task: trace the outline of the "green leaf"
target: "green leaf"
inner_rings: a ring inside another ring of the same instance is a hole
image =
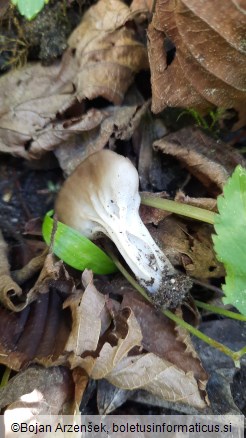
[[[79,270],[90,269],[97,274],[109,274],[117,271],[117,268],[113,262],[104,252],[88,239],[75,230],[60,222],[57,222],[57,227],[54,238],[53,250],[56,255],[65,262],[72,267]],[[46,215],[43,222],[42,233],[45,241],[49,246],[51,238],[54,222],[51,216],[53,215],[53,211],[51,210]]]
[[[12,4],[14,4],[18,9],[21,15],[25,16],[28,20],[30,20],[34,19],[37,14],[43,9],[45,3],[49,3],[48,2],[47,0],[11,0]]]
[[[215,230],[217,235],[213,236],[213,240],[218,259],[224,264],[226,271],[226,282],[223,286],[223,290],[225,294],[223,301],[226,304],[231,304],[237,308],[242,314],[246,315],[246,170],[240,166],[237,166],[232,175],[224,186],[223,195],[219,196],[217,204],[219,213],[215,220]]]

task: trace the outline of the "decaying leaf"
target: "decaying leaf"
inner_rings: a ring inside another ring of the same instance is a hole
[[[16,296],[20,296],[22,292],[18,284],[12,279],[10,272],[10,267],[8,262],[7,253],[7,246],[4,240],[1,230],[0,231],[0,301],[7,307],[14,310],[14,306],[12,300],[11,302],[11,297]]]
[[[89,127],[85,125],[82,130],[80,120],[71,121],[71,129],[66,125],[66,130],[68,133],[68,137],[67,141],[60,141],[60,145],[55,149],[55,154],[64,173],[68,175],[85,159],[91,154],[104,148],[108,142],[112,148],[117,140],[126,140],[130,139],[139,123],[149,104],[149,102],[142,105],[116,106],[111,106],[101,110],[91,110],[82,117],[86,119],[89,113],[97,115],[97,121],[94,125]],[[51,135],[56,135],[55,129]]]
[[[50,254],[46,259],[44,266],[34,287],[30,290],[21,312],[17,305],[14,313],[4,308],[0,308],[0,362],[15,370],[19,370],[25,365],[31,362],[41,363],[46,365],[52,365],[54,361],[63,351],[71,329],[71,315],[68,309],[62,309],[63,301],[74,290],[74,284],[72,279],[68,275],[63,266],[62,262],[55,262]]]
[[[201,181],[211,194],[219,195],[226,181],[237,165],[246,166],[246,163],[242,155],[229,145],[219,140],[215,140],[211,138],[202,131],[196,128],[188,127],[180,130],[174,133],[169,134],[161,139],[154,142],[154,148],[161,151],[165,154],[175,157],[185,165],[191,174]]]
[[[97,388],[97,405],[100,415],[108,415],[123,404],[128,398],[130,392],[132,395],[132,391],[129,391],[116,387],[108,382],[105,378],[98,381]]]
[[[12,413],[12,421],[14,413],[17,414],[17,409],[26,409],[26,412],[35,410],[36,415],[54,415],[59,413],[68,414],[72,413],[74,394],[74,384],[71,371],[67,368],[63,367],[54,367],[46,368],[36,365],[35,364],[20,372],[9,381],[6,386],[0,388],[0,410],[8,406],[7,413],[5,410],[5,417]],[[23,416],[21,421],[24,421]]]
[[[34,64],[28,64],[20,70],[12,71],[2,76],[0,80],[1,111],[0,112],[0,151],[28,159],[33,157],[30,151],[32,141],[38,141],[39,131],[45,128],[51,121],[56,119],[57,114],[62,113],[74,102],[73,87],[73,79],[76,72],[76,68],[71,53],[67,52],[64,57],[62,62],[48,67],[45,67],[38,63]],[[39,156],[42,149],[42,145],[40,145]],[[13,89],[16,91],[13,95]]]
[[[147,52],[145,46],[139,42],[137,34],[133,27],[124,25],[134,18],[134,13],[131,12],[128,6],[119,0],[99,0],[96,4],[89,9],[84,15],[81,23],[69,38],[69,45],[76,50],[76,57],[78,64],[79,72],[76,79],[77,95],[80,101],[84,98],[92,99],[99,96],[103,97],[117,105],[122,102],[126,91],[132,82],[136,73],[142,69],[148,69],[148,61]]]
[[[187,195],[185,195],[183,191],[179,190],[176,194],[175,199],[175,201],[186,204],[191,205],[208,210],[216,212],[217,210],[217,199],[211,198],[191,197]]]
[[[152,107],[154,112],[159,112],[167,106],[172,106],[194,108],[199,111],[205,111],[214,106],[222,108],[235,108],[239,114],[239,125],[244,125],[246,116],[245,107],[246,62],[245,53],[245,19],[244,12],[231,0],[217,0],[212,3],[201,0],[157,0],[154,15],[148,30],[150,63],[153,100]]]
[[[188,275],[198,279],[217,278],[224,276],[225,271],[222,264],[217,259],[213,247],[212,236],[211,238],[212,230],[210,225],[198,223],[193,223],[188,225],[183,221],[172,216],[160,222],[157,227],[151,227],[151,232],[161,249],[162,249],[175,267],[184,267]]]
[[[67,368],[63,367],[51,367],[47,369],[36,366],[30,366],[29,368],[21,372],[11,379],[6,386],[0,389],[0,407],[8,407],[4,412],[5,437],[14,438],[16,434],[11,427],[13,419],[18,423],[35,424],[38,416],[43,415],[47,416],[49,424],[53,425],[57,424],[56,414],[71,415],[74,411],[74,384],[71,371]]]

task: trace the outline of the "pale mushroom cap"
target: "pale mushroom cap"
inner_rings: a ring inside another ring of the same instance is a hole
[[[106,222],[114,214],[119,217],[118,201],[120,198],[121,214],[126,213],[128,208],[138,210],[140,203],[140,197],[138,191],[139,180],[137,171],[128,158],[126,158],[109,150],[103,150],[91,155],[79,165],[71,175],[64,183],[58,195],[55,206],[55,210],[60,221],[70,226],[79,231],[85,236],[90,238],[95,236],[98,231],[106,232],[100,228],[99,220],[104,212]],[[103,222],[101,227],[105,228]],[[98,216],[98,210],[101,210]]]

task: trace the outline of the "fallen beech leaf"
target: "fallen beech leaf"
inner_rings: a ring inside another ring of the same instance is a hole
[[[122,103],[126,91],[133,81],[135,73],[148,68],[148,60],[146,48],[139,41],[135,30],[124,24],[134,18],[134,14],[130,11],[129,7],[119,0],[99,0],[95,5],[91,6],[89,10],[84,14],[81,24],[77,27],[70,37],[68,42],[71,48],[76,49],[76,57],[78,64],[79,72],[76,79],[77,95],[80,101],[84,98],[92,99],[100,95],[117,105]]]
[[[246,66],[244,52],[245,48],[244,39],[244,13],[230,0],[216,0],[213,4],[199,0],[157,0],[154,16],[148,30],[149,42],[149,52],[153,99],[153,111],[158,112],[167,106],[188,107],[203,111],[214,106],[225,108],[235,108],[239,114],[239,122],[237,126],[242,126],[245,122],[246,113],[245,108],[245,85],[246,81],[245,70]],[[232,67],[231,59],[235,60]]]
[[[179,160],[188,168],[189,172],[202,182],[207,188],[210,193],[217,195],[221,192],[225,183],[235,167],[239,164],[246,167],[246,162],[242,155],[229,145],[221,141],[212,139],[202,131],[197,128],[186,127],[174,133],[169,134],[161,139],[154,142],[154,149],[160,150],[165,154],[173,156]]]
[[[190,223],[189,226],[183,221],[172,216],[160,222],[157,228],[153,227],[151,229],[151,233],[158,244],[170,260],[175,267],[184,267],[188,275],[198,279],[217,278],[224,276],[225,272],[222,264],[217,259],[213,247],[212,236],[211,238],[212,229],[210,225],[198,223]]]

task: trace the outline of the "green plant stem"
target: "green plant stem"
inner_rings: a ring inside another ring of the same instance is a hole
[[[196,303],[197,307],[205,309],[213,312],[219,314],[223,315],[229,318],[237,320],[246,322],[246,316],[245,316],[242,314],[236,313],[223,308],[206,303],[202,302],[198,300],[195,300],[195,305]]]
[[[141,203],[144,205],[156,208],[178,214],[192,219],[196,219],[210,224],[214,224],[217,213],[201,208],[182,203],[176,201],[170,200],[165,199],[152,196],[151,195],[141,194]]]
[[[215,348],[216,348],[225,354],[232,358],[236,366],[239,366],[239,361],[242,356],[246,353],[246,347],[244,347],[240,350],[236,352],[233,351],[224,345],[218,342],[210,337],[206,335],[177,316],[169,310],[165,309],[165,310],[161,309],[162,313],[167,317],[172,320],[177,324],[181,326],[194,335],[206,343]],[[146,292],[132,276],[128,272],[117,258],[111,249],[107,248],[107,252],[119,270],[132,286],[145,298],[151,303],[151,299]]]
[[[0,385],[0,388],[4,387],[8,383],[10,375],[12,370],[8,367],[6,367],[3,375],[2,378]]]

